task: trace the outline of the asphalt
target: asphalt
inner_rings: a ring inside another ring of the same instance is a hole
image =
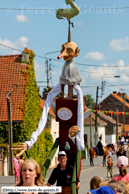
[[[82,165],[81,168],[81,173],[87,171],[92,170],[101,166],[102,166],[102,157],[98,156],[100,157],[95,158],[94,161],[94,166],[90,166],[90,162],[89,159],[83,159],[81,165]],[[0,188],[3,186],[14,186],[15,184],[15,176],[0,176]],[[53,169],[48,169],[45,181],[44,185],[46,183]],[[113,155],[112,157],[114,162],[116,163],[117,159],[116,155]],[[1,194],[1,190],[0,192]]]

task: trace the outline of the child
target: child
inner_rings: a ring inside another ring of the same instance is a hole
[[[100,187],[101,179],[97,176],[95,176],[91,179],[90,184],[90,190],[95,190],[99,188]]]
[[[19,169],[19,165],[18,160],[15,156],[13,159],[14,166],[15,176],[15,183],[16,185],[19,181],[20,174]]]
[[[114,164],[112,158],[111,157],[111,153],[109,153],[109,155],[107,159],[107,177],[109,181],[111,177],[112,179],[113,177],[113,168]]]
[[[21,155],[19,161],[18,159],[19,163],[19,167],[21,168],[21,167],[24,162],[24,155]]]

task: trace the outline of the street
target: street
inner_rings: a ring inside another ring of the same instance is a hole
[[[90,181],[93,176],[98,176],[102,179],[100,180],[105,180],[107,177],[107,168],[102,166],[102,157],[98,157],[94,159],[94,165],[96,166],[90,166],[89,159],[86,159],[82,160],[82,167],[81,174],[80,178],[81,186],[78,193],[81,194],[83,194],[87,192],[90,188]],[[13,176],[9,176],[3,177],[5,176],[0,176],[0,187],[5,186],[11,186],[15,185],[15,177]],[[52,171],[52,169],[49,169],[47,173],[46,179],[45,182],[46,183]],[[117,166],[115,164],[114,171],[114,175],[118,174],[118,170]],[[112,157],[114,162],[116,163],[117,159],[116,155],[113,155]]]

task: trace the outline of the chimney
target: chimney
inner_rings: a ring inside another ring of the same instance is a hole
[[[28,48],[25,48],[24,52],[23,50],[22,53],[22,61],[27,62],[29,62],[29,55]]]
[[[118,92],[114,91],[113,90],[113,94],[116,94]]]
[[[48,93],[49,92],[43,92],[43,98],[41,99],[46,100]]]
[[[122,98],[123,94],[120,92],[119,91],[118,96]]]

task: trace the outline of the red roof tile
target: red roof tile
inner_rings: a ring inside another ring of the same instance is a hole
[[[125,131],[127,132],[128,131],[129,133],[129,125],[125,125]],[[121,127],[121,131],[123,131],[123,124]]]
[[[24,99],[24,87],[26,83],[25,78],[22,71],[27,71],[26,69],[26,65],[20,63],[21,57],[21,55],[7,55],[5,56],[0,56],[0,122],[6,122],[8,121],[7,102],[7,94],[8,90],[10,93],[13,85],[14,86],[13,89],[12,93],[10,97],[11,106],[12,110],[12,121],[22,121],[23,119],[23,113],[21,109],[23,105]],[[18,85],[17,89],[14,84],[18,84]]]
[[[124,100],[120,97],[117,95],[119,94],[113,93],[110,94],[113,96],[122,103],[123,103]],[[129,107],[129,103],[127,103],[126,101],[124,102],[125,106]]]
[[[45,102],[45,100],[41,99],[40,100],[41,104],[40,105],[42,109],[43,109]],[[51,114],[55,117],[56,116],[54,112],[53,111],[52,107],[50,107],[49,112]]]

